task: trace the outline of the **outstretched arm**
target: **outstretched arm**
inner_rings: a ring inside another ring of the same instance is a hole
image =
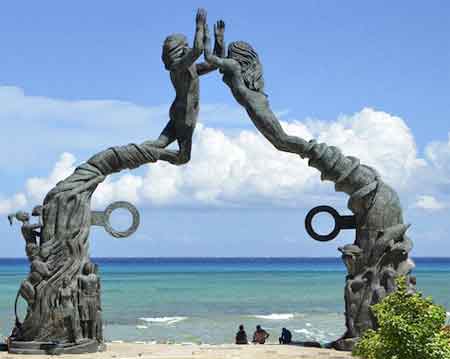
[[[219,20],[214,26],[215,43],[214,46],[214,55],[223,58],[225,55],[225,44],[224,39],[225,23],[223,20]],[[196,65],[197,72],[200,76],[208,73],[217,69],[217,67],[210,63],[206,62],[201,63]],[[203,38],[202,41],[203,43]]]
[[[212,53],[210,36],[209,31],[208,25],[205,23],[204,34],[204,54],[206,62],[219,69],[225,72],[229,72],[238,71],[240,67],[237,61],[232,59],[222,58]]]
[[[206,21],[206,17],[207,15],[205,10],[200,8],[197,12],[196,19],[196,29],[193,47],[188,49],[181,59],[173,66],[175,70],[180,70],[189,68],[201,55],[203,51],[203,46],[204,28]]]

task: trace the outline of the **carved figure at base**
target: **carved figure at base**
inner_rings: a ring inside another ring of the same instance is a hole
[[[82,275],[79,276],[78,281],[78,306],[83,338],[96,339],[97,329],[96,325],[99,308],[100,283],[98,277],[95,273],[95,265],[91,262],[89,262],[84,265]]]
[[[103,324],[102,315],[101,294],[101,283],[100,279],[99,268],[97,264],[95,264],[94,267],[94,272],[98,279],[98,293],[97,304],[96,319],[95,323],[96,325],[95,330],[95,334],[96,338],[99,342],[103,342]]]
[[[81,339],[81,334],[78,329],[79,327],[77,322],[78,318],[75,302],[77,293],[77,291],[70,286],[68,278],[64,278],[62,282],[62,286],[59,290],[57,304],[60,308],[63,318],[65,327],[70,331],[69,337],[73,343],[78,343]]]

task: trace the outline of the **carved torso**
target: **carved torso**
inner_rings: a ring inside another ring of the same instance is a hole
[[[187,69],[176,71],[172,71],[170,74],[171,80],[176,92],[176,97],[170,109],[171,118],[182,125],[186,125],[190,127],[195,127],[199,109],[199,77],[196,70],[195,63]]]
[[[80,276],[80,288],[83,296],[96,296],[98,293],[98,277],[94,274],[90,274],[88,275],[84,275]]]
[[[74,307],[74,292],[72,288],[71,287],[67,287],[65,288],[61,288],[60,291],[60,305],[66,310],[72,311]]]

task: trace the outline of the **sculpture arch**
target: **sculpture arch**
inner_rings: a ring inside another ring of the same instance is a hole
[[[89,236],[91,224],[103,224],[113,235],[122,236],[130,233],[138,224],[137,213],[132,228],[123,234],[108,228],[108,222],[98,213],[92,212],[90,206],[92,196],[97,187],[109,175],[125,169],[133,169],[145,164],[163,160],[176,164],[185,164],[190,158],[190,147],[198,110],[198,76],[217,68],[224,74],[223,78],[238,103],[243,106],[260,133],[279,150],[297,154],[322,174],[320,179],[335,182],[335,190],[349,195],[348,207],[354,215],[351,223],[347,221],[340,227],[356,227],[355,243],[339,248],[348,271],[345,290],[346,333],[332,344],[336,349],[349,350],[365,331],[376,326],[369,306],[378,302],[395,289],[395,278],[400,275],[408,276],[410,289],[414,291],[415,279],[409,276],[414,264],[408,256],[413,244],[405,234],[409,226],[404,224],[401,205],[396,192],[383,181],[375,169],[360,163],[359,159],[345,155],[336,147],[286,134],[271,109],[267,96],[263,91],[264,82],[261,62],[255,50],[246,42],[233,42],[228,57],[224,57],[223,42],[224,23],[219,21],[215,33],[217,49],[212,53],[205,12],[199,10],[196,20],[196,35],[193,48],[188,48],[187,43],[178,44],[172,49],[178,56],[167,64],[174,87],[187,98],[181,104],[175,101],[171,113],[171,120],[157,141],[147,141],[143,143],[112,147],[95,155],[75,169],[71,175],[56,185],[45,197],[40,215],[42,223],[35,227],[23,219],[31,272],[21,285],[19,294],[29,303],[24,323],[17,322],[10,338],[10,353],[46,354],[93,352],[103,349],[102,318],[100,294],[100,279],[98,269],[89,258]],[[169,142],[177,139],[180,143],[180,153],[165,149]],[[194,63],[203,50],[207,62],[199,65]],[[178,130],[173,121],[182,121],[182,130]],[[186,90],[185,83],[192,85]]]

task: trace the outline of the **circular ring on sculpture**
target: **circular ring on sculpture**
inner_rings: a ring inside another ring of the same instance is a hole
[[[305,224],[306,230],[310,236],[314,239],[318,241],[324,242],[333,240],[339,233],[341,229],[339,225],[339,220],[340,216],[338,212],[332,207],[328,206],[317,206],[309,211],[305,219]],[[323,212],[329,213],[333,218],[335,222],[333,230],[329,234],[323,235],[317,233],[314,229],[312,225],[312,221],[314,216]]]
[[[116,238],[124,238],[129,236],[133,234],[137,229],[139,225],[140,221],[140,216],[138,211],[136,207],[130,203],[125,201],[118,201],[110,204],[104,211],[105,219],[104,227],[107,232]],[[120,208],[126,209],[131,213],[132,217],[132,224],[127,230],[123,231],[118,231],[112,228],[109,220],[111,213],[115,210]]]

